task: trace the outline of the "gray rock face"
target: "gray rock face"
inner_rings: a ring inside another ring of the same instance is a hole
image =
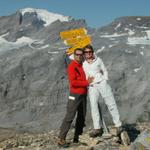
[[[150,43],[149,39],[148,34],[150,27],[148,24],[150,18],[146,17],[124,17],[122,18],[116,19],[113,23],[107,26],[100,29],[96,34],[95,40],[93,40],[95,48],[97,49],[97,55],[101,56],[108,69],[110,81],[109,81],[112,86],[116,100],[120,109],[121,116],[122,120],[123,120],[129,123],[133,123],[137,121],[150,121],[150,116],[149,112],[150,108],[149,106],[150,104],[148,90],[149,92],[149,62],[149,43]]]
[[[149,144],[150,138],[150,131],[148,130],[146,130],[142,132],[134,142],[131,146],[130,149],[131,150],[135,150],[140,149],[138,148],[150,150],[150,142]]]
[[[9,18],[12,16],[5,17],[5,21],[3,21],[3,16],[1,23],[1,38],[6,41],[1,41],[0,56],[0,113],[0,125],[7,127],[14,127],[25,130],[45,130],[59,127],[65,112],[67,100],[68,92],[68,86],[66,70],[64,62],[64,52],[66,48],[60,39],[59,34],[60,31],[67,30],[73,28],[77,28],[86,26],[85,21],[83,20],[74,20],[67,22],[62,22],[58,21],[54,22],[47,27],[42,26],[42,22],[39,22],[34,13],[29,14],[24,15],[20,22],[19,26],[13,22],[16,26],[12,29],[8,26],[5,30],[3,23],[8,24]],[[23,37],[29,37],[27,39],[23,39],[24,44],[17,43],[17,40]],[[32,27],[25,28],[29,23],[32,24]],[[28,39],[32,39],[34,39],[34,41],[28,43]],[[13,17],[18,15],[18,21],[21,16],[17,13]],[[23,33],[19,36],[15,36],[20,34],[20,28]],[[38,22],[35,24],[32,22]],[[17,28],[17,30],[13,29]]]
[[[17,129],[30,130],[45,130],[59,128],[61,122],[65,114],[68,94],[68,84],[66,70],[64,62],[64,52],[67,48],[60,39],[59,32],[66,30],[82,27],[86,27],[93,40],[93,45],[98,56],[102,58],[108,70],[111,85],[119,108],[122,120],[128,123],[134,123],[138,121],[149,121],[150,119],[149,80],[149,62],[149,38],[148,31],[150,28],[149,23],[150,19],[148,16],[145,21],[143,17],[129,17],[116,19],[112,24],[97,30],[95,29],[88,28],[84,20],[77,20],[73,19],[67,22],[62,22],[58,20],[45,27],[43,21],[38,19],[35,13],[26,13],[23,17],[19,11],[13,15],[0,18],[0,126],[9,127],[16,127]],[[110,123],[110,116],[107,112],[107,108],[103,107],[106,122]],[[133,39],[134,37],[139,38],[134,41],[135,42],[143,38],[139,44],[133,44]],[[90,118],[86,119],[91,122]]]

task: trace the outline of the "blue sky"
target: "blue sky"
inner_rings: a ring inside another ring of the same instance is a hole
[[[57,13],[68,16],[71,16],[77,19],[78,19],[82,18],[86,20],[87,24],[91,27],[100,27],[112,22],[115,18],[123,16],[150,16],[150,12],[149,8],[150,4],[150,0],[1,0],[0,3],[0,16],[5,16],[13,13],[22,8],[30,7],[35,8],[39,8],[46,9],[51,12]]]

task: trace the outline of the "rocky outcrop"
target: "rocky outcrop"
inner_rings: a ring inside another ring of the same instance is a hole
[[[28,150],[38,150],[36,149],[43,150],[53,150],[53,149],[57,150],[62,149],[57,146],[57,138],[59,130],[52,130],[48,132],[40,133],[15,133],[13,129],[10,130],[2,128],[4,129],[0,129],[0,133],[2,137],[4,133],[5,134],[5,138],[0,137],[0,149],[3,150],[17,150],[21,149]],[[68,150],[130,150],[132,147],[132,145],[125,145],[117,140],[115,139],[118,137],[113,136],[110,138],[99,137],[95,138],[89,138],[89,134],[88,136],[90,130],[86,128],[84,132],[80,137],[80,142],[78,143],[73,143],[72,141],[74,132],[73,129],[70,130],[67,137],[67,142],[70,143],[70,148],[69,146]],[[140,143],[139,139],[140,139],[140,135],[146,131],[150,131],[150,124],[140,124],[132,126],[128,126],[128,130],[132,143],[136,138]],[[137,130],[139,134],[138,139],[137,136]],[[6,138],[6,133],[10,132],[10,135],[7,134]],[[135,136],[133,141],[132,137]],[[144,140],[142,139],[140,140],[142,141]],[[136,149],[131,149],[134,150]],[[147,149],[142,149],[145,150]]]

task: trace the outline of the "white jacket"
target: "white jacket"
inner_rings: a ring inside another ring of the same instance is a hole
[[[89,63],[85,60],[83,64],[83,68],[85,72],[86,76],[87,79],[90,75],[91,78],[93,76],[94,77],[94,81],[90,84],[93,84],[99,82],[103,80],[108,80],[108,73],[106,68],[102,60],[103,59],[101,59],[95,55],[95,58],[94,58],[92,63]],[[99,71],[102,70],[103,72],[103,74]]]

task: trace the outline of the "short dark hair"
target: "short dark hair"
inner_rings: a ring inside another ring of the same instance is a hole
[[[90,49],[93,53],[94,51],[94,50],[92,46],[93,45],[88,44],[90,45],[86,45],[83,49],[83,51],[86,49]]]
[[[83,53],[83,49],[81,48],[77,48],[74,50],[74,54],[76,54],[76,51],[82,51]]]

